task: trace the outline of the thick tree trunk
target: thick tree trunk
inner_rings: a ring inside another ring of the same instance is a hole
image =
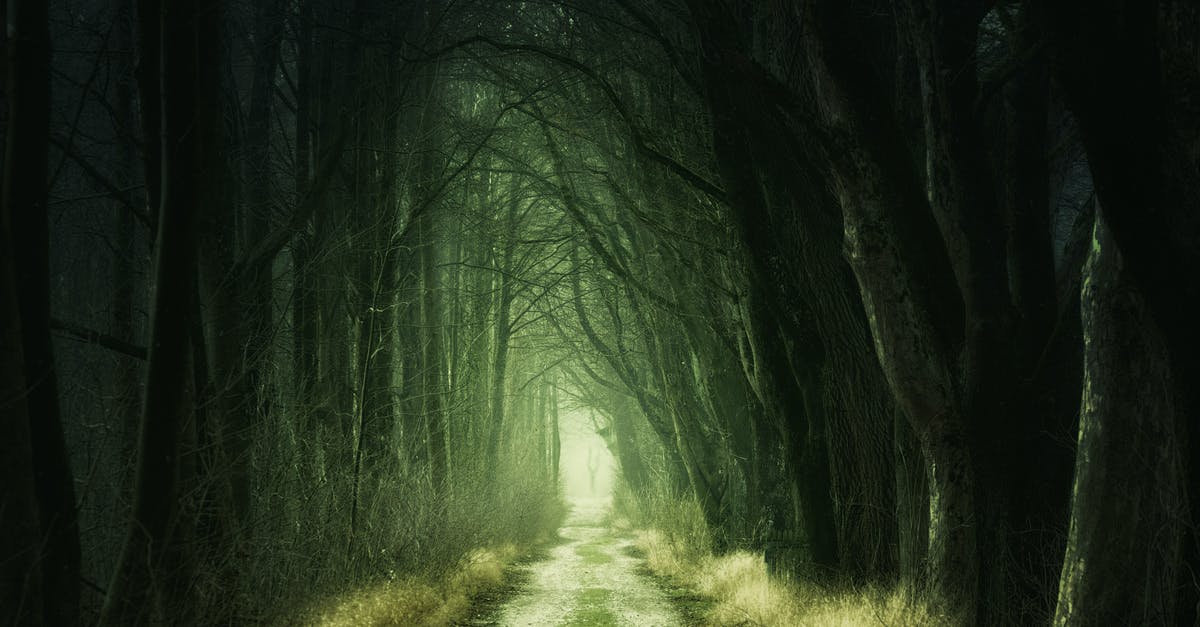
[[[929,239],[928,218],[922,217],[923,198],[915,186],[901,178],[903,158],[895,154],[884,130],[860,126],[871,119],[852,109],[863,101],[834,94],[852,114],[847,123],[858,128],[855,135],[864,139],[834,164],[839,198],[845,217],[845,243],[850,264],[855,273],[883,373],[901,410],[913,424],[929,472],[930,510],[928,565],[930,583],[937,598],[965,616],[973,616],[979,566],[975,533],[974,481],[959,389],[945,338],[954,336],[944,331],[938,315],[955,299],[943,297],[938,279],[947,275],[937,253],[917,246]]]
[[[781,133],[778,109],[772,103],[779,87],[764,85],[764,72],[743,50],[731,26],[736,18],[716,2],[690,2],[701,31],[706,98],[713,115],[714,147],[725,188],[750,264],[750,325],[758,376],[776,380],[756,384],[765,406],[790,407],[783,414],[786,429],[803,433],[788,440],[801,447],[790,455],[804,467],[798,474],[825,477],[828,485],[821,489],[806,481],[809,533],[832,538],[822,558],[852,577],[891,577],[895,564],[892,472],[890,463],[891,403],[880,369],[869,351],[869,329],[839,243],[841,226],[835,203],[815,177],[811,155],[801,155]],[[782,327],[782,343],[770,339],[776,326]],[[809,397],[802,401],[788,400],[788,396]],[[830,512],[823,524],[818,512]],[[782,356],[776,345],[789,347]]]
[[[930,583],[939,600],[970,616],[974,613],[975,578],[979,567],[975,539],[974,484],[966,431],[954,376],[928,316],[928,309],[918,305],[912,294],[919,292],[910,270],[899,263],[903,256],[886,217],[892,211],[878,198],[848,196],[842,201],[846,211],[846,243],[851,262],[858,279],[880,362],[898,404],[911,420],[927,464],[930,495],[930,514],[928,559]],[[878,178],[860,175],[865,182]]]
[[[163,185],[155,253],[155,287],[147,368],[147,394],[143,408],[133,517],[99,623],[113,625],[144,624],[179,608],[169,607],[171,598],[181,591],[175,587],[179,554],[172,538],[179,510],[180,437],[190,409],[188,402],[191,312],[196,266],[196,233],[197,199],[205,188],[202,178],[210,173],[201,167],[204,133],[197,132],[197,92],[217,89],[215,84],[196,84],[201,45],[216,40],[215,18],[202,18],[193,0],[162,8],[162,55]]]
[[[43,607],[46,591],[38,549],[42,536],[35,490],[33,455],[26,391],[26,385],[15,274],[11,252],[15,249],[9,227],[11,222],[6,204],[0,214],[0,417],[0,502],[5,503],[0,513],[0,624],[40,625],[47,622]]]
[[[1004,231],[992,181],[977,106],[979,92],[975,58],[978,45],[976,34],[986,9],[983,3],[940,0],[911,0],[899,5],[897,21],[916,62],[922,106],[927,194],[963,300],[965,321],[959,381],[964,415],[972,425],[964,431],[971,453],[974,480],[978,561],[990,565],[980,570],[978,623],[995,624],[1015,621],[1008,613],[1013,608],[1028,608],[1042,602],[1049,590],[1037,591],[1013,583],[1018,576],[1013,560],[1038,559],[1019,550],[1011,538],[1018,537],[1012,514],[1019,491],[1016,468],[1027,462],[1020,452],[1037,438],[1037,431],[1027,434],[1032,408],[1016,413],[1020,389],[1017,385],[1013,337],[1016,331],[1010,304],[1004,241],[996,235]],[[1050,262],[1048,245],[1037,261]],[[1038,268],[1042,275],[1051,273],[1052,263]],[[1026,217],[1028,212],[1019,210],[1016,217]]]
[[[1200,8],[1188,0],[1164,0],[1144,3],[1113,0],[1099,4],[1076,1],[1038,5],[1057,79],[1066,102],[1078,122],[1100,205],[1130,281],[1145,301],[1149,319],[1156,324],[1168,351],[1176,425],[1171,431],[1186,439],[1183,467],[1189,509],[1179,579],[1172,588],[1179,591],[1172,604],[1179,610],[1172,622],[1189,625],[1200,619],[1200,588],[1194,576],[1200,569],[1200,535],[1195,531],[1200,507],[1200,420],[1200,389],[1193,383],[1200,378],[1200,329],[1189,304],[1200,301],[1200,246],[1200,213],[1196,209],[1200,191],[1200,120],[1194,97],[1200,90],[1200,68],[1195,61],[1200,51]],[[1129,578],[1123,575],[1107,585],[1124,587]]]
[[[33,615],[42,614],[47,623],[73,624],[79,621],[80,552],[74,486],[60,415],[56,366],[50,336],[49,228],[47,210],[47,156],[50,132],[50,45],[47,4],[39,0],[12,1],[7,8],[7,81],[5,97],[8,109],[2,198],[6,256],[11,254],[11,279],[15,279],[16,315],[8,324],[19,324],[25,401],[25,411],[4,419],[15,420],[23,415],[28,421],[28,442],[41,534],[39,564],[44,581],[44,596],[31,598],[45,603]],[[17,447],[26,430],[17,428]]]
[[[926,471],[927,466],[920,445],[907,418],[897,411],[894,420],[894,444],[896,509],[898,553],[898,571],[901,585],[910,590],[922,590],[925,583],[927,574],[925,567],[929,542],[930,501]]]
[[[1168,624],[1175,615],[1176,591],[1187,512],[1185,466],[1187,433],[1177,419],[1173,380],[1163,336],[1148,309],[1101,214],[1096,215],[1092,246],[1085,269],[1081,301],[1085,350],[1079,438],[1070,530],[1054,622],[1058,625],[1133,624]]]
[[[822,85],[820,94],[832,132],[826,135],[826,151],[843,214],[847,255],[856,276],[882,370],[897,404],[912,424],[928,467],[930,499],[928,568],[930,588],[938,601],[963,618],[975,616],[980,568],[977,540],[976,484],[966,419],[967,401],[984,397],[977,394],[962,396],[954,344],[967,335],[984,347],[993,330],[988,323],[992,311],[984,300],[976,297],[968,312],[984,312],[971,318],[971,330],[961,333],[955,306],[963,289],[985,292],[994,288],[971,258],[948,259],[944,248],[928,244],[944,240],[931,222],[928,198],[913,175],[902,132],[889,112],[881,109],[877,86],[862,80],[863,60],[844,36],[845,14],[833,3],[812,9],[816,36],[806,42],[808,55]],[[971,173],[955,173],[945,154],[938,153],[949,172],[941,190],[944,213],[960,210],[952,204],[964,194]],[[953,241],[947,246],[964,253],[977,231],[950,214],[938,219]],[[935,132],[931,135],[940,145],[954,140]],[[979,364],[979,357],[992,352],[979,350],[966,363]],[[969,373],[978,382],[980,369]],[[959,290],[948,279],[958,279]]]
[[[787,337],[775,322],[762,311],[755,322],[762,364],[759,375],[768,403],[772,403],[777,427],[783,436],[785,466],[795,498],[795,519],[802,524],[809,558],[821,569],[835,569],[839,564],[838,530],[836,526],[827,443],[828,408],[822,397],[820,373],[813,366],[823,361],[823,355],[812,355],[813,346],[806,347],[808,353],[793,359],[787,354],[788,343],[802,341],[797,336]]]
[[[1004,125],[996,156],[999,205],[1007,227],[1007,271],[1012,305],[1011,364],[1006,417],[976,436],[1004,474],[1003,484],[991,490],[1005,497],[1004,561],[997,560],[990,604],[1008,614],[994,613],[992,617],[1025,624],[1046,622],[1053,613],[1052,602],[1058,586],[1056,571],[1061,562],[1068,520],[1073,457],[1067,434],[1076,432],[1071,420],[1079,406],[1060,397],[1062,388],[1073,387],[1071,394],[1078,392],[1078,338],[1074,333],[1078,320],[1059,315],[1059,297],[1055,280],[1054,245],[1050,199],[1049,112],[1050,91],[1048,62],[1041,43],[1043,35],[1028,6],[1020,8],[1010,41],[1019,51],[1032,51],[1026,65],[1005,85],[998,115]],[[986,560],[995,552],[981,544],[981,556]],[[1077,293],[1066,300],[1077,305]]]

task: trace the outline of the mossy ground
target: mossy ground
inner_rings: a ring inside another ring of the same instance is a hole
[[[588,565],[601,565],[611,563],[613,560],[612,556],[603,550],[602,544],[611,540],[606,535],[594,541],[576,547],[575,552],[582,558],[584,563]]]
[[[658,574],[644,564],[638,568],[639,574],[653,581],[662,591],[679,614],[684,625],[697,625],[704,624],[707,617],[716,603],[712,598],[701,595],[691,588],[681,585],[675,580],[670,577]],[[646,556],[645,552],[634,544],[623,549],[625,554],[640,560],[645,560]]]
[[[566,625],[572,627],[614,627],[617,623],[617,618],[612,612],[609,606],[613,591],[603,588],[589,588],[583,590],[577,597],[578,606],[567,618]]]

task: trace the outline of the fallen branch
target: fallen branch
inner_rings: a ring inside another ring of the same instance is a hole
[[[51,330],[58,331],[70,338],[85,343],[96,344],[127,356],[146,361],[148,348],[130,343],[110,335],[52,317],[50,323]]]

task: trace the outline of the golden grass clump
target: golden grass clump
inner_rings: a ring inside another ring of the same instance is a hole
[[[449,589],[461,592],[470,597],[490,588],[500,585],[504,580],[504,569],[518,554],[518,549],[512,544],[505,544],[498,548],[476,550],[471,552],[464,562],[464,566],[450,577]]]
[[[636,533],[636,545],[645,555],[648,568],[656,574],[673,580],[715,601],[705,616],[705,625],[722,626],[754,625],[787,627],[802,626],[936,626],[953,624],[949,618],[936,612],[927,604],[913,599],[911,594],[901,587],[888,590],[871,587],[843,590],[827,590],[812,583],[785,581],[769,576],[762,553],[739,551],[720,556],[709,554],[697,557],[658,530],[643,530]]]
[[[695,575],[694,570],[698,569],[699,565],[696,560],[688,558],[678,546],[669,540],[665,534],[655,529],[639,530],[635,532],[636,539],[635,544],[644,554],[647,566],[654,573],[686,582],[692,580]]]
[[[436,627],[448,625],[465,618],[470,610],[473,597],[503,583],[505,569],[518,554],[517,548],[510,543],[499,547],[472,551],[457,569],[444,580],[433,585],[418,578],[401,578],[384,582],[327,600],[309,611],[302,623],[316,627],[356,627],[361,626],[384,627]]]

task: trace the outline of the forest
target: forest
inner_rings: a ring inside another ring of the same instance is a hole
[[[0,234],[0,624],[669,625],[1200,625],[1200,145],[1200,3],[1174,0],[7,0],[0,116],[4,147]],[[643,592],[673,618],[630,613]],[[564,585],[561,612],[530,591]]]

